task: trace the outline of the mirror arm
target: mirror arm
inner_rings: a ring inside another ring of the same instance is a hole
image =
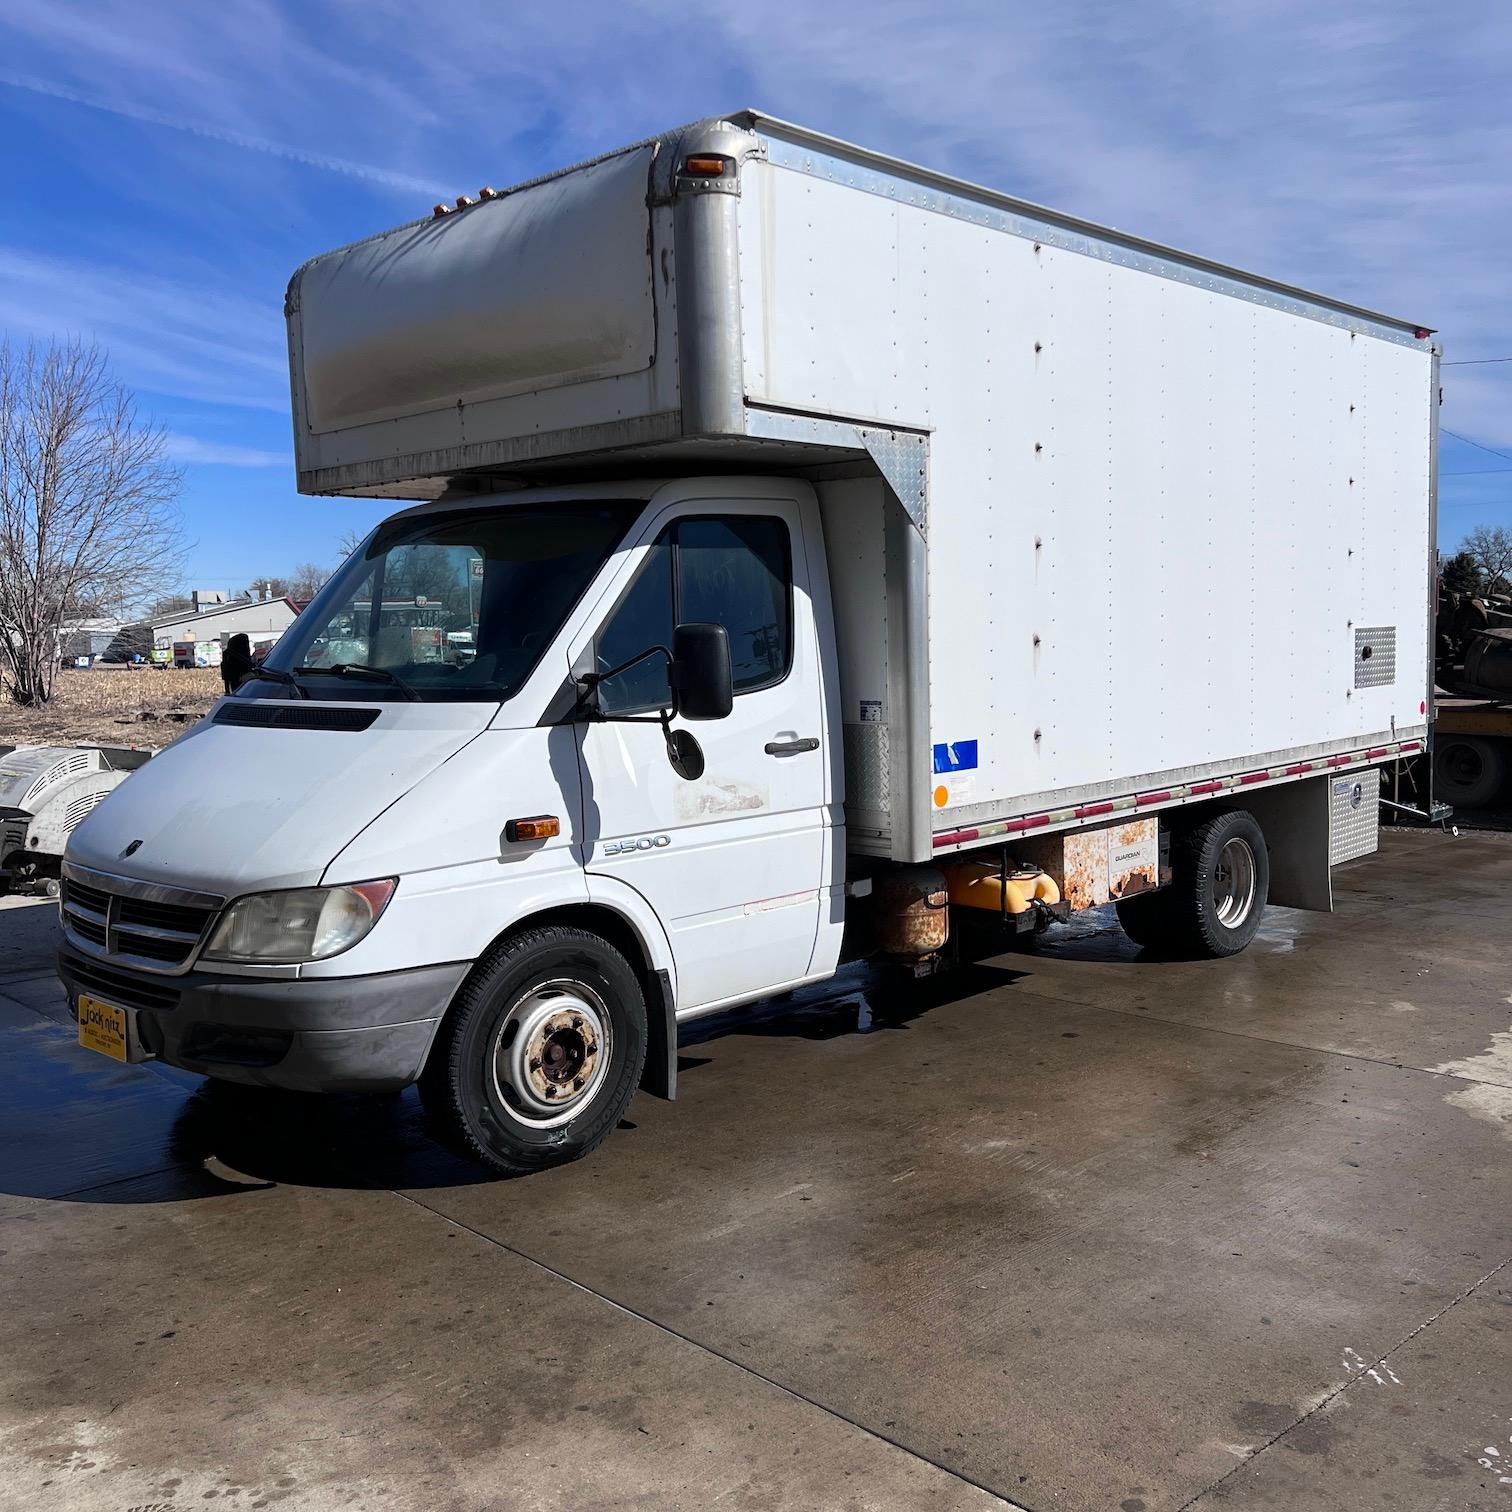
[[[590,690],[602,682],[617,676],[650,657],[659,654],[665,657],[670,668],[673,661],[672,652],[664,645],[653,645],[618,665],[603,673],[586,673],[580,681],[587,684]]]
[[[666,734],[671,719],[677,717],[679,710],[675,675],[671,676],[673,691],[670,707],[662,710],[657,716],[643,716],[605,714],[595,708],[589,710],[588,705],[602,683],[615,677],[653,656],[660,654],[666,658],[670,673],[675,673],[675,663],[670,649],[658,644],[650,647],[603,673],[587,672],[575,679],[578,692],[577,707],[587,712],[595,719],[604,722],[659,723]]]

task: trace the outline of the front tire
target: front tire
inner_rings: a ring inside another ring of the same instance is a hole
[[[600,938],[576,927],[553,926],[523,931],[503,941],[480,963],[459,992],[433,1044],[419,1085],[423,1105],[450,1141],[501,1175],[529,1174],[581,1158],[602,1142],[618,1123],[639,1084],[647,1048],[646,1008],[640,982],[624,956]]]

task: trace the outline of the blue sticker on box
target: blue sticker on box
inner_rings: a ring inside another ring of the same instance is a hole
[[[947,774],[977,769],[978,763],[978,741],[972,740],[937,744],[933,745],[933,770],[935,774]]]

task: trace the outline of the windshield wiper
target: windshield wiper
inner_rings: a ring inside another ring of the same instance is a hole
[[[399,688],[409,701],[420,701],[418,693],[407,683],[388,669],[368,664],[348,663],[339,663],[329,666],[311,670],[317,670],[342,677],[368,678],[387,682]]]
[[[310,699],[310,694],[290,672],[264,665],[258,665],[251,674],[255,678],[263,678],[293,688],[301,699]]]

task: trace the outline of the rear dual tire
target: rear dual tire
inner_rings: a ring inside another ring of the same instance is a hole
[[[444,1019],[420,1080],[421,1102],[445,1139],[501,1175],[524,1175],[576,1160],[597,1147],[617,1125],[639,1085],[647,1049],[646,1007],[640,981],[624,957],[599,937],[578,928],[553,926],[527,930],[501,941],[474,969]]]
[[[1173,835],[1171,855],[1172,881],[1164,888],[1117,902],[1120,925],[1135,944],[1166,954],[1203,958],[1235,956],[1250,943],[1259,926],[1268,894],[1269,864],[1263,833],[1252,815],[1240,809],[1215,815]]]

